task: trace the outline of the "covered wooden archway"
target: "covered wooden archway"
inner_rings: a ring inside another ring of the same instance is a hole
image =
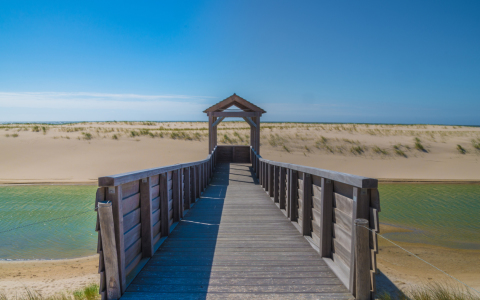
[[[205,110],[209,119],[209,154],[217,145],[217,125],[226,118],[231,117],[243,118],[250,126],[251,131],[250,134],[250,144],[259,155],[260,151],[260,118],[266,111],[239,96],[234,93],[233,95],[214,105]],[[228,109],[233,106],[240,108],[238,109]]]

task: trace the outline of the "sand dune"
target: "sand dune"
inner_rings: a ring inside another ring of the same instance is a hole
[[[480,180],[480,150],[473,145],[480,147],[480,128],[469,127],[376,125],[313,125],[282,123],[263,123],[261,146],[261,156],[270,159],[333,170],[382,179],[445,180]],[[207,138],[206,123],[152,123],[139,123],[93,123],[49,126],[23,125],[0,126],[0,183],[71,182],[84,182],[95,183],[97,177],[154,167],[203,159],[207,154]],[[249,131],[242,122],[224,122],[219,129],[219,141],[223,144],[248,144]],[[424,150],[415,149],[416,138]],[[461,145],[467,152],[461,155],[457,145]]]

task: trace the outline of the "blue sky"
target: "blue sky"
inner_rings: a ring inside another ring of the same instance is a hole
[[[235,93],[267,110],[262,120],[273,121],[400,123],[424,123],[480,125],[480,1],[246,1],[86,1],[0,1],[0,121],[145,120],[206,120],[203,109]]]

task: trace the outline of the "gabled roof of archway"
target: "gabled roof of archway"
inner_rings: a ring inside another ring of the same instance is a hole
[[[205,110],[204,113],[213,112],[221,112],[227,109],[232,106],[235,106],[242,110],[246,112],[256,112],[267,113],[263,109],[255,105],[239,96],[235,94],[233,94],[233,95],[210,107]]]

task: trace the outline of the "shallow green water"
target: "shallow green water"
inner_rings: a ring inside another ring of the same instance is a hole
[[[33,186],[0,186],[0,232],[47,219],[62,218],[49,222],[41,223],[7,232],[0,233],[0,259],[49,259],[72,258],[96,254],[97,235],[94,230],[95,226],[96,214],[93,210],[96,186]],[[441,184],[381,184],[379,188],[381,200],[380,222],[415,230],[410,233],[392,233],[385,236],[398,241],[425,243],[456,248],[473,249],[480,249],[480,185]]]
[[[96,186],[40,186],[32,185],[30,186],[0,186],[0,232],[13,228],[48,219],[63,218],[49,222],[41,223],[7,232],[0,233],[0,259],[49,259],[72,258],[96,254],[97,235],[95,229],[96,214],[94,210],[94,205]],[[67,216],[83,213],[72,217]]]
[[[396,225],[414,230],[410,233],[390,233],[385,236],[398,241],[424,243],[454,248],[471,249],[480,249],[480,185],[462,184],[379,184],[381,204],[380,222]]]

